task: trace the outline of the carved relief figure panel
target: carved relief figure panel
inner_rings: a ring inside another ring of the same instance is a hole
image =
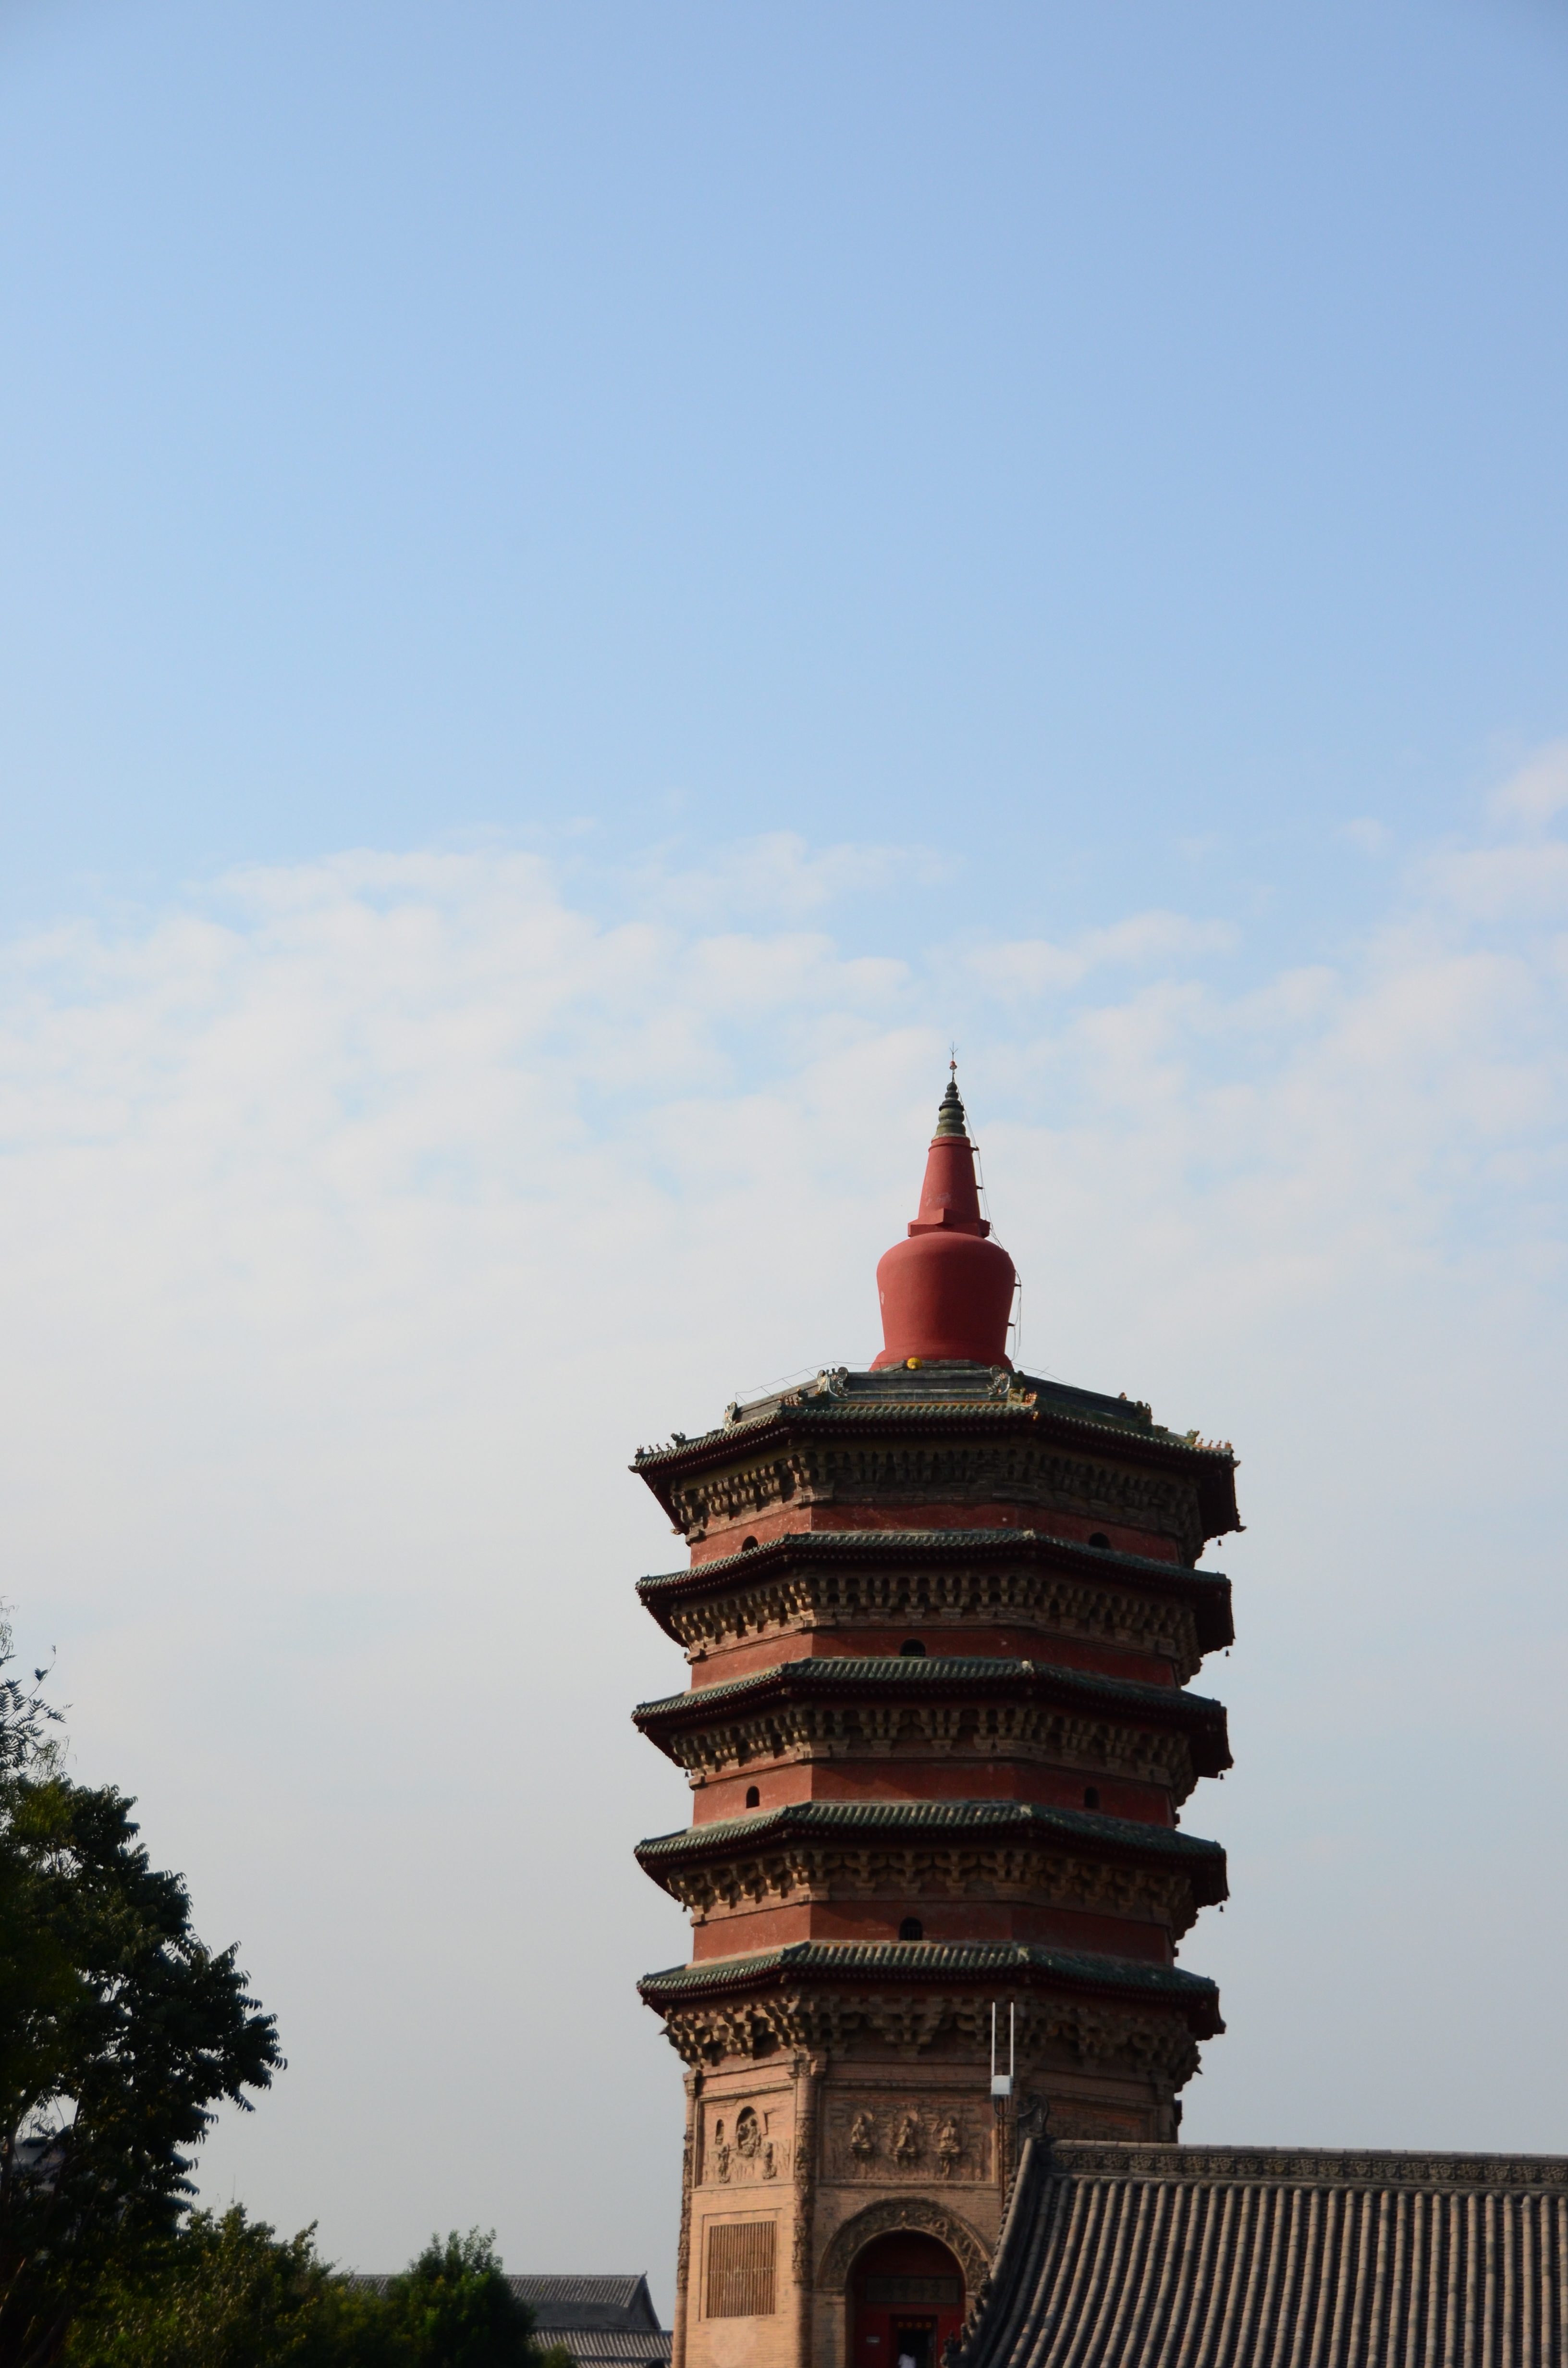
[[[788,2104],[775,2097],[752,2103],[720,2100],[708,2107],[703,2163],[703,2183],[739,2186],[766,2183],[789,2177],[794,2166]]]
[[[882,2096],[832,2099],[826,2110],[824,2146],[824,2175],[830,2180],[877,2182],[985,2181],[992,2178],[993,2130],[989,2108],[966,2100],[926,2101]]]

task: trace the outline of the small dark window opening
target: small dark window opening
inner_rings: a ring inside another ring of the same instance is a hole
[[[907,1639],[900,1646],[900,1656],[905,1657],[926,1657],[927,1648],[924,1643],[917,1639]]]
[[[1098,1810],[1100,1806],[1100,1796],[1097,1787],[1089,1786],[1085,1788],[1084,1805],[1086,1809]]]
[[[756,1784],[748,1787],[745,1795],[745,1807],[749,1809],[757,1808],[760,1804],[760,1790]]]
[[[923,1924],[918,1918],[909,1917],[903,1919],[899,1929],[899,1939],[903,1941],[917,1941],[924,1939]]]
[[[1089,1538],[1088,1543],[1091,1547],[1101,1549],[1109,1549],[1110,1543],[1108,1534],[1101,1532],[1094,1532]]]
[[[742,1553],[753,1551],[757,1548],[758,1542],[755,1535],[749,1535],[742,1541],[741,1549]],[[1102,1540],[1097,1543],[1107,1543]]]

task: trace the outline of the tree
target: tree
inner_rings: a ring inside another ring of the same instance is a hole
[[[264,2089],[281,2064],[274,2021],[247,1993],[232,1948],[214,1955],[191,1932],[189,1901],[181,1878],[152,1869],[126,1798],[111,1788],[83,1788],[62,1775],[46,1731],[51,1713],[15,1680],[0,1679],[0,2368],[43,2368],[60,2355],[73,2316],[112,2259],[123,2265],[170,2237],[191,2193],[186,2149],[200,2142],[220,2098],[249,2110],[245,2090]],[[10,1660],[8,1631],[0,1636],[0,1668]]]
[[[28,1691],[19,1676],[0,1677],[0,1780],[22,1773],[55,1772],[60,1761],[59,1743],[48,1735],[48,1726],[62,1724],[62,1713],[37,1693]],[[0,1669],[7,1668],[14,1659],[13,1633],[6,1613],[9,1607],[0,1602]],[[43,1668],[33,1670],[34,1686],[41,1683],[49,1672]]]
[[[219,2215],[195,2211],[173,2237],[145,2248],[128,2274],[111,2265],[71,2326],[65,2356],[70,2368],[324,2368],[331,2360],[361,2363],[334,2338],[350,2330],[324,2323],[335,2296],[331,2273],[316,2254],[312,2229],[282,2241],[267,2223],[250,2223],[242,2205]],[[393,2368],[389,2351],[363,2353],[363,2368]]]
[[[214,1955],[194,1935],[184,1881],[152,1867],[123,1794],[70,1782],[52,1732],[59,1714],[17,1677],[0,1675],[0,2368],[573,2368],[563,2346],[541,2350],[531,2341],[532,2314],[513,2294],[489,2236],[435,2237],[404,2274],[383,2283],[337,2275],[317,2255],[312,2228],[286,2240],[237,2207],[222,2215],[189,2210],[188,2148],[199,2144],[221,2098],[250,2111],[246,2091],[266,2089],[281,2064],[273,2021],[248,1994],[233,1947]],[[10,1634],[0,1605],[0,1673],[11,1664]]]
[[[66,2353],[67,2368],[572,2368],[571,2357],[560,2345],[541,2353],[531,2342],[532,2313],[514,2297],[487,2237],[435,2239],[406,2273],[381,2285],[337,2275],[318,2259],[311,2229],[285,2241],[236,2206],[220,2217],[197,2212],[176,2236],[143,2260],[131,2279],[105,2278],[73,2327]]]
[[[541,2352],[532,2340],[533,2314],[513,2293],[494,2249],[494,2230],[484,2237],[474,2228],[464,2237],[452,2231],[444,2242],[435,2236],[405,2273],[392,2281],[388,2297],[409,2345],[412,2368],[571,2368],[570,2355],[560,2344]]]

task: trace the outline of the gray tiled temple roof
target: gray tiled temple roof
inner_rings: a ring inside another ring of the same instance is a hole
[[[841,1839],[846,1849],[874,1841],[976,1845],[990,1839],[1046,1843],[1105,1857],[1177,1866],[1190,1875],[1200,1905],[1226,1897],[1224,1850],[1216,1842],[1143,1821],[1011,1800],[809,1802],[731,1817],[644,1840],[637,1846],[637,1860],[656,1881],[664,1867],[778,1848],[789,1842]]]
[[[658,2356],[657,2339],[663,2338],[666,2358],[670,2337],[660,2328],[644,2273],[506,2273],[506,2283],[534,2313],[536,2332],[553,2340],[579,2337],[631,2348],[604,2351],[605,2358],[652,2360]],[[392,2272],[353,2272],[349,2283],[384,2294],[394,2283]]]
[[[626,2332],[660,2331],[644,2273],[523,2273],[507,2278],[512,2290],[533,2309],[539,2331],[597,2329]]]
[[[644,2274],[555,2274],[535,2273],[510,2276],[507,2283],[534,2311],[536,2337],[542,2345],[564,2345],[578,2368],[664,2368],[670,2357],[671,2335],[660,2328]]]
[[[996,2256],[960,2355],[968,2368],[1562,2368],[1568,2348],[1568,2157],[1047,2143],[1026,2144]]]
[[[1012,1657],[964,1656],[815,1657],[807,1656],[772,1665],[742,1677],[638,1704],[633,1721],[657,1742],[665,1734],[702,1726],[712,1715],[793,1698],[926,1699],[946,1695],[969,1700],[1031,1698],[1124,1715],[1182,1731],[1189,1739],[1198,1773],[1210,1776],[1232,1765],[1222,1704],[1187,1691]]]
[[[705,1960],[643,1976],[637,1987],[645,2002],[662,2011],[687,1999],[739,1991],[822,1983],[948,1984],[966,1978],[1060,1987],[1180,2009],[1199,2038],[1221,2031],[1217,1985],[1205,1977],[1157,1962],[1062,1950],[1018,1941],[951,1942],[924,1941],[802,1941],[762,1952]]]
[[[712,1704],[733,1702],[786,1683],[806,1683],[824,1691],[846,1692],[867,1686],[898,1686],[922,1695],[938,1692],[950,1684],[976,1681],[1012,1685],[1024,1677],[1058,1682],[1073,1695],[1112,1702],[1162,1714],[1175,1710],[1199,1716],[1223,1713],[1218,1701],[1170,1687],[1008,1656],[947,1656],[855,1655],[837,1657],[800,1656],[727,1679],[693,1687],[638,1705],[633,1716],[641,1718],[680,1709],[704,1711]]]
[[[1188,1470],[1199,1482],[1211,1536],[1237,1527],[1233,1481],[1235,1459],[1230,1446],[1154,1426],[1147,1406],[996,1367],[932,1360],[912,1374],[902,1365],[873,1372],[841,1368],[823,1371],[811,1382],[727,1410],[724,1423],[694,1437],[677,1432],[663,1446],[640,1449],[631,1466],[667,1505],[667,1487],[681,1474],[722,1462],[738,1444],[744,1452],[776,1435],[844,1432],[881,1426],[902,1435],[932,1429],[944,1436],[994,1437],[1022,1424],[1062,1439],[1108,1445],[1113,1439],[1133,1461],[1173,1470]]]
[[[577,2328],[544,2329],[537,2330],[540,2344],[564,2346],[579,2368],[664,2368],[671,2355],[672,2334],[662,2329],[644,2332]]]
[[[671,2333],[660,2328],[644,2273],[508,2273],[506,2284],[534,2313],[534,2334],[541,2347],[563,2346],[578,2368],[666,2368],[671,2355]],[[352,2274],[349,2283],[384,2294],[392,2283],[392,2272]]]
[[[792,1531],[753,1546],[676,1571],[647,1576],[636,1582],[639,1597],[660,1618],[667,1603],[726,1592],[743,1581],[753,1585],[774,1566],[951,1562],[977,1565],[1040,1560],[1096,1577],[1109,1577],[1140,1592],[1176,1596],[1193,1607],[1205,1651],[1233,1643],[1229,1580],[1225,1574],[1057,1537],[1029,1527],[995,1529],[866,1531],[838,1530]]]
[[[923,1417],[934,1413],[1047,1412],[1099,1428],[1125,1431],[1180,1448],[1197,1448],[1196,1438],[1154,1425],[1149,1405],[999,1367],[956,1360],[926,1360],[913,1371],[903,1364],[878,1369],[826,1368],[810,1379],[745,1403],[733,1402],[722,1424],[689,1439],[677,1432],[667,1446],[639,1450],[638,1465],[655,1463],[687,1447],[708,1443],[801,1409],[838,1418]]]

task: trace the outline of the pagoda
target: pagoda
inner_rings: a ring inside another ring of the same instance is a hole
[[[639,1861],[691,1914],[691,1961],[639,1985],[688,2068],[674,2368],[935,2368],[974,2300],[997,2244],[1010,2171],[1027,2138],[1170,2142],[1200,2042],[1221,2030],[1215,1985],[1175,1962],[1199,1908],[1226,1896],[1224,1852],[1177,1822],[1195,1783],[1230,1765],[1224,1710],[1187,1683],[1233,1634],[1228,1580],[1196,1566],[1207,1541],[1238,1528],[1232,1451],[1160,1428],[1147,1405],[1025,1374],[1006,1353],[1016,1273],[982,1212],[974,1156],[955,1076],[942,1099],[916,1218],[877,1269],[885,1344],[868,1370],[825,1369],[806,1385],[728,1409],[716,1428],[638,1454],[634,1465],[689,1547],[689,1567],[639,1582],[641,1600],[689,1661],[689,1686],[635,1712],[641,1731],[687,1773],[692,1826],[641,1845]]]

